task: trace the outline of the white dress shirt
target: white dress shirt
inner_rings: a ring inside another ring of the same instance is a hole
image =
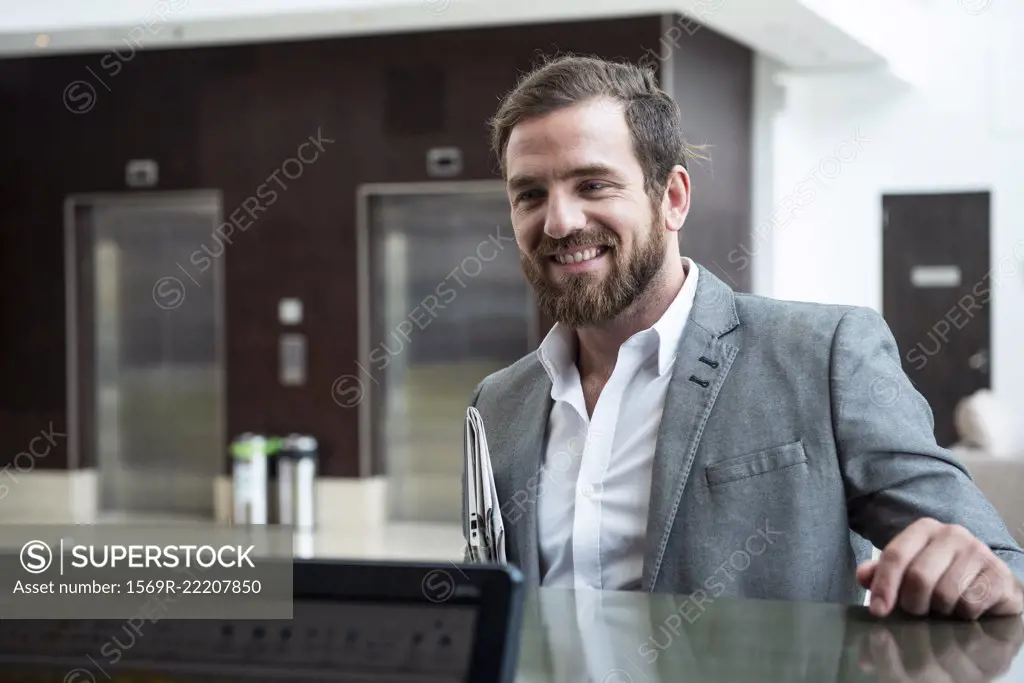
[[[620,347],[614,369],[595,406],[593,419],[588,418],[580,376],[576,364],[576,332],[557,323],[538,347],[538,356],[552,381],[551,397],[554,403],[549,418],[549,434],[538,491],[538,531],[542,585],[577,589],[632,590],[641,586],[653,458],[666,395],[680,339],[694,301],[698,275],[696,264],[684,257],[685,282],[673,303],[652,327],[634,334]]]

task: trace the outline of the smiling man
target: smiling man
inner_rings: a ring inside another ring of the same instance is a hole
[[[733,291],[705,268],[681,255],[681,233],[694,196],[687,167],[696,154],[682,136],[679,109],[647,69],[589,58],[565,57],[550,61],[525,77],[501,104],[492,122],[493,146],[505,179],[522,266],[542,310],[557,321],[536,352],[483,380],[470,400],[484,418],[506,533],[506,553],[530,582],[546,586],[687,593],[701,605],[722,596],[859,603],[870,588],[874,614],[887,615],[898,605],[911,612],[974,617],[1022,612],[1024,556],[998,515],[953,455],[935,443],[931,410],[903,372],[894,339],[882,318],[871,309],[779,301]],[[872,544],[883,550],[877,562],[870,559]]]

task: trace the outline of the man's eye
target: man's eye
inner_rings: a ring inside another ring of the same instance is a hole
[[[591,181],[584,184],[583,189],[593,191],[603,189],[607,187],[605,183],[597,181]]]
[[[524,201],[531,201],[537,199],[540,193],[538,190],[527,190],[517,195],[516,199],[517,203]]]

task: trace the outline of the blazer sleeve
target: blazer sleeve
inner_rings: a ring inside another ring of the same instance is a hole
[[[925,517],[965,527],[1004,560],[1018,578],[1024,582],[1024,553],[991,503],[986,499],[960,461],[948,450],[939,446],[934,437],[934,418],[929,406],[902,368],[897,344],[885,320],[874,310],[859,307],[850,310],[841,318],[833,338],[831,360],[831,401],[837,450],[845,485],[850,528],[880,549],[915,520]]]

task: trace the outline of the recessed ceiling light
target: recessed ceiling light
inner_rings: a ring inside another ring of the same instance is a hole
[[[35,44],[37,47],[44,48],[48,46],[51,42],[51,37],[46,34],[39,34],[35,40]]]

